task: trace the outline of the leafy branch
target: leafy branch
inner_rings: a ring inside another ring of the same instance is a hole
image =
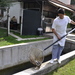
[[[9,7],[10,6],[12,1],[10,0],[0,0],[0,7]]]

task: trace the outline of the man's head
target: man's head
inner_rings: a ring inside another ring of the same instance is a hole
[[[60,19],[63,19],[64,18],[65,10],[61,8],[59,9],[58,10],[58,15]]]

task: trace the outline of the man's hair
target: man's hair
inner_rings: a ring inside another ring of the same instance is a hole
[[[61,8],[59,8],[57,13],[60,14],[65,14],[65,10]]]

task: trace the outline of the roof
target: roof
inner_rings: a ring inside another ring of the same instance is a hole
[[[68,6],[74,10],[75,10],[75,5],[66,5]]]
[[[60,1],[56,0],[48,0],[50,3],[58,7],[60,7],[73,12],[75,9],[75,8],[74,8],[70,5],[68,5]]]
[[[37,0],[40,1],[48,1],[52,4],[58,7],[60,7],[70,11],[73,12],[75,9],[73,6],[69,5],[66,4],[58,0]],[[17,0],[20,1],[24,1],[22,2],[27,1],[37,1],[35,0]]]
[[[20,1],[24,1],[22,2],[27,1],[37,1],[35,0],[17,0]],[[37,0],[40,1],[48,1],[46,0]]]

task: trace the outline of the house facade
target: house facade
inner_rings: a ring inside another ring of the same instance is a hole
[[[19,26],[17,30],[20,32],[22,31],[20,31],[21,29],[21,21],[22,21],[21,17],[23,16],[23,12],[21,11],[23,11],[23,7],[21,6],[23,6],[22,2],[18,2],[17,0],[12,0],[12,2],[10,6],[9,11],[10,21],[8,22],[10,22],[12,17],[15,16],[17,20],[18,26]],[[3,8],[5,7],[0,7],[0,27],[5,28],[3,27],[7,28],[8,27],[7,24],[7,7]]]
[[[10,19],[14,16],[16,17],[18,22],[20,26],[20,27],[19,31],[21,35],[36,35],[37,33],[37,29],[41,27],[42,29],[43,27],[43,32],[46,33],[47,32],[51,32],[51,26],[54,19],[57,15],[56,11],[57,11],[59,7],[60,9],[60,7],[65,9],[71,13],[73,13],[73,9],[68,6],[62,2],[61,2],[57,0],[20,0],[16,1],[13,1],[12,4],[14,5],[11,6],[9,11]],[[6,13],[7,12],[4,12],[4,16]]]
[[[73,9],[71,8],[69,7],[71,6],[68,6],[62,2],[61,2],[57,0],[36,0],[38,1],[34,0],[20,0],[18,1],[23,2],[23,18],[22,31],[21,29],[22,35],[26,35],[29,34],[29,36],[32,32],[33,34],[31,35],[36,34],[38,28],[41,27],[43,28],[43,32],[46,33],[47,32],[51,32],[51,26],[54,19],[57,15],[57,13],[56,13],[58,9],[59,7],[60,9],[60,7],[65,9],[71,13],[72,14],[73,13]],[[29,14],[32,13],[31,15],[33,16],[30,16]],[[38,14],[35,14],[36,13]]]

